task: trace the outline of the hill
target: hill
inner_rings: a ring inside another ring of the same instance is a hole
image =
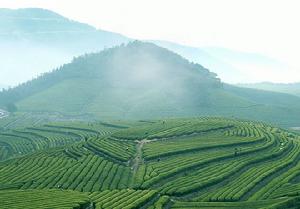
[[[77,22],[69,19],[49,10],[34,8],[12,10],[10,9],[0,9],[0,40],[1,74],[0,82],[7,83],[11,86],[27,81],[43,73],[48,72],[61,65],[71,61],[74,56],[78,56],[86,53],[97,52],[107,48],[115,46],[132,41],[132,39],[119,34],[97,29],[87,24]],[[151,40],[151,42],[175,52],[188,59],[193,62],[200,63],[205,67],[218,74],[223,81],[233,83],[242,82],[257,82],[257,71],[263,69],[260,73],[260,77],[265,80],[270,79],[270,74],[276,75],[276,78],[283,78],[291,73],[286,73],[289,67],[277,60],[258,54],[241,52],[217,47],[211,48],[196,47],[186,46],[175,43],[164,41]],[[36,54],[40,56],[36,60]],[[284,74],[282,70],[285,69]]]
[[[299,135],[262,123],[257,123],[249,121],[205,117],[194,118],[142,121],[119,121],[117,125],[97,121],[93,123],[73,122],[63,122],[41,123],[23,128],[5,129],[0,130],[0,196],[1,206],[5,208],[23,208],[86,209],[90,208],[135,209],[139,208],[152,209],[225,208],[242,208],[263,209],[295,208],[300,202],[299,164],[300,150]]]
[[[235,87],[222,83],[216,75],[198,64],[193,63],[170,51],[150,43],[136,41],[127,45],[123,45],[97,53],[89,54],[75,58],[71,63],[63,65],[60,68],[10,90],[5,91],[0,94],[0,103],[4,108],[7,103],[15,103],[20,111],[27,112],[58,112],[69,115],[89,114],[108,119],[130,119],[153,118],[204,115],[219,115],[267,121],[285,126],[299,126],[300,98],[290,95]]]
[[[171,42],[166,41],[162,41],[152,40],[150,42],[154,43],[159,46],[166,48],[176,53],[177,53],[191,61],[196,63],[200,63],[212,71],[218,74],[221,79],[226,82],[230,82],[233,83],[237,81],[238,80],[240,81],[245,79],[245,77],[242,72],[238,69],[232,66],[232,64],[221,59],[214,55],[214,53],[207,52],[204,48],[187,46]]]
[[[54,111],[72,113],[85,113],[92,112],[104,116],[116,116],[120,115],[141,113],[146,110],[145,114],[149,114],[151,108],[157,111],[157,107],[164,108],[160,110],[159,114],[174,104],[176,105],[169,111],[173,111],[185,104],[193,105],[192,97],[195,93],[193,87],[203,90],[196,93],[199,95],[205,95],[210,88],[220,88],[221,84],[216,75],[199,65],[191,63],[178,55],[150,43],[144,43],[136,41],[129,44],[127,46],[123,45],[97,53],[84,55],[73,60],[70,64],[66,64],[54,71],[12,89],[2,92],[1,97],[1,102],[17,102],[20,110],[27,111]],[[202,104],[199,100],[197,104]],[[52,104],[48,103],[52,100]]]
[[[291,94],[296,96],[300,96],[300,83],[290,83],[286,84],[282,83],[278,83],[262,82],[263,83],[238,84],[238,86],[250,88],[259,89],[276,92],[286,93]]]
[[[43,73],[48,72],[61,65],[72,60],[73,56],[78,56],[88,52],[99,51],[107,47],[115,46],[130,40],[124,36],[114,33],[97,29],[89,25],[71,20],[49,10],[34,8],[28,8],[26,9],[0,9],[0,43],[1,69],[1,75],[0,82],[8,82],[12,86],[29,80]],[[36,59],[36,55],[39,55],[39,59]]]

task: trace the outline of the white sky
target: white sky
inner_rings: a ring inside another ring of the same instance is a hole
[[[219,46],[244,51],[258,52],[284,61],[300,70],[299,50],[300,48],[300,0],[105,0],[0,0],[0,7],[7,8],[41,7],[53,10],[69,18],[90,24],[98,28],[120,33],[133,38],[144,39],[161,39],[194,46]],[[300,71],[298,75],[300,79]]]

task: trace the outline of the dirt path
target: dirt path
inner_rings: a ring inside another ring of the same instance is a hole
[[[144,144],[145,144],[149,142],[150,142],[150,140],[144,139],[140,141],[135,141],[137,142],[136,149],[136,155],[134,159],[133,160],[132,169],[134,174],[136,174],[137,171],[140,165],[144,163],[143,155],[143,151],[142,151]]]

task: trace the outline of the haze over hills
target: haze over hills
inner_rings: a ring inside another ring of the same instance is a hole
[[[1,75],[0,82],[10,82],[9,85],[15,85],[33,78],[42,73],[47,72],[67,62],[71,61],[73,57],[89,52],[102,50],[103,48],[118,45],[129,40],[127,38],[119,34],[98,30],[91,26],[73,21],[66,18],[49,10],[32,8],[33,9],[19,9],[15,10],[9,9],[0,9],[0,46],[1,66]]]
[[[256,73],[250,69],[245,69],[244,65],[248,65],[254,68],[258,66],[268,69],[277,68],[285,68],[285,65],[278,61],[258,54],[251,54],[220,48],[200,48],[185,46],[171,42],[150,40],[155,44],[173,51],[193,62],[199,63],[202,65],[185,64],[180,67],[174,65],[178,62],[188,63],[188,61],[177,55],[152,45],[135,42],[127,48],[123,46],[100,53],[103,49],[129,42],[133,40],[118,34],[96,29],[89,25],[70,20],[58,14],[48,10],[32,8],[15,10],[5,9],[0,9],[0,44],[1,48],[0,54],[3,58],[1,62],[2,68],[1,77],[5,82],[11,80],[19,82],[30,80],[43,73],[48,72],[57,67],[61,70],[45,75],[2,94],[2,98],[10,98],[2,101],[2,107],[10,102],[15,103],[23,111],[56,111],[71,114],[86,113],[95,114],[102,117],[147,118],[151,111],[151,117],[205,115],[218,115],[233,116],[261,120],[288,125],[298,126],[298,119],[299,99],[292,96],[268,92],[237,88],[223,83],[228,81],[233,82],[252,79],[250,74]],[[208,87],[196,84],[199,75],[194,72],[187,79],[186,70],[177,75],[172,72],[170,68],[190,69],[190,65],[207,72],[204,67],[211,71],[207,77],[202,75],[201,80],[214,80],[214,85]],[[138,67],[131,66],[139,66],[141,70],[138,75],[149,77],[146,84],[136,84],[126,77],[136,71]],[[92,78],[87,76],[83,70],[91,72],[102,72],[113,69],[114,74],[102,74]],[[71,61],[72,57],[91,52],[97,53],[80,57],[73,60],[71,64],[60,66]],[[103,57],[116,60],[108,65],[103,61]],[[165,56],[174,58],[163,61],[164,57],[158,58],[161,52]],[[150,57],[138,56],[137,51],[149,54]],[[76,72],[83,78],[78,80],[72,74]],[[125,51],[135,54],[128,61],[128,56]],[[126,88],[119,84],[118,80],[126,82]],[[119,51],[117,58],[112,53]],[[69,89],[75,89],[75,92],[69,93]],[[222,78],[222,82],[218,81],[217,77]],[[123,63],[125,67],[121,69]],[[217,76],[211,72],[216,72]],[[192,82],[188,82],[191,78]]]
[[[224,82],[236,84],[237,83],[245,82],[249,83],[254,82],[259,82],[272,79],[276,81],[283,79],[289,80],[289,76],[286,72],[291,68],[286,64],[277,60],[258,53],[251,53],[239,51],[218,47],[196,47],[186,46],[170,42],[164,41],[160,41],[152,40],[152,42],[158,45],[169,49],[187,58],[191,61],[201,64],[219,75],[219,76]],[[261,76],[257,76],[258,73]]]
[[[149,115],[150,112],[157,116],[164,113],[164,111],[175,111],[179,108],[183,108],[187,104],[190,106],[201,105],[206,100],[192,101],[200,98],[192,98],[196,94],[206,96],[210,88],[219,88],[221,83],[214,73],[209,72],[208,70],[197,64],[192,64],[178,55],[150,43],[144,43],[136,41],[126,46],[122,46],[106,50],[99,53],[85,55],[75,59],[70,63],[51,73],[46,74],[39,78],[21,85],[17,88],[3,92],[1,101],[17,102],[20,110],[27,111],[55,111],[73,113],[94,113],[102,116],[111,116],[118,117],[118,115],[132,117],[141,114]],[[196,92],[193,88],[202,89]]]
[[[32,8],[13,10],[0,8],[0,209],[197,209],[295,209],[300,207],[300,83],[290,84],[257,83],[236,85],[237,82],[256,82],[267,79],[284,82],[289,78],[300,79],[300,74],[294,71],[297,66],[297,28],[284,27],[283,22],[294,23],[294,16],[285,18],[285,3],[279,7],[272,2],[265,5],[260,2],[231,2],[191,1],[187,4],[182,1],[84,1],[71,1],[2,0],[0,4],[13,8],[32,5],[50,8],[92,24],[144,38],[161,37],[186,43],[218,44],[244,50],[256,50],[279,57],[295,68],[291,69],[286,64],[265,55],[218,47],[192,47],[166,41],[150,40],[133,40],[122,35],[97,29],[89,25],[71,20],[49,10]],[[277,8],[282,15],[277,20]]]
[[[230,78],[226,79],[232,83],[247,82],[257,82],[270,81],[277,82],[288,81],[296,79],[291,77],[293,70],[288,64],[274,58],[272,58],[262,54],[238,51],[225,48],[217,47],[204,47],[203,50],[208,53],[213,55],[217,59],[229,64],[233,69],[237,69],[238,75],[224,72],[227,76],[231,76],[231,80]],[[222,66],[219,67],[222,68]]]
[[[238,86],[250,88],[259,89],[270,91],[286,93],[298,96],[300,96],[300,83],[275,83],[267,82],[264,82],[260,83],[256,83],[242,84],[238,84]]]
[[[89,25],[70,20],[54,12],[43,9],[31,8],[33,9],[19,9],[15,10],[7,9],[0,9],[0,56],[2,57],[1,64],[2,68],[0,82],[5,83],[9,80],[11,86],[31,79],[45,72],[48,72],[57,67],[72,60],[73,57],[92,52],[97,52],[107,48],[132,41],[132,39],[119,34],[114,33],[97,29]],[[261,80],[266,80],[270,79],[270,72],[277,77],[283,77],[282,69],[287,70],[289,67],[277,60],[271,59],[263,55],[240,52],[216,47],[212,48],[200,48],[180,45],[172,42],[151,40],[155,44],[171,50],[196,63],[200,63],[205,67],[218,74],[221,79],[225,82],[235,83],[242,82],[258,82],[256,74],[260,70]],[[39,59],[35,59],[37,54]]]
[[[267,121],[286,126],[299,126],[300,98],[290,95],[235,87],[222,83],[216,74],[211,72],[200,65],[192,63],[180,56],[168,50],[149,43],[136,41],[127,45],[123,45],[97,53],[88,54],[74,59],[70,64],[66,64],[54,71],[0,94],[0,103],[4,106],[8,103],[15,103],[20,111],[39,112],[59,112],[70,115],[87,114],[92,114],[101,118],[116,119],[129,119],[175,117],[179,116],[184,117],[202,115],[218,115]]]

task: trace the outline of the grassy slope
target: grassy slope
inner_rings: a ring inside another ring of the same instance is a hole
[[[74,59],[72,63],[64,65],[60,69],[8,91],[0,95],[0,103],[15,102],[21,111],[32,111],[59,112],[72,115],[83,114],[93,114],[99,117],[109,119],[143,119],[169,117],[182,117],[206,115],[234,117],[271,122],[285,126],[299,126],[300,104],[300,98],[285,94],[242,88],[221,84],[216,75],[199,65],[192,63],[176,54],[152,44],[136,41],[125,46],[121,46],[106,50],[100,53],[90,54]]]
[[[100,123],[64,122],[55,122],[50,125],[26,130],[53,137],[59,133],[68,137],[73,133],[82,136],[80,141],[70,144],[41,150],[0,162],[0,199],[7,208],[87,208],[93,204],[98,208],[117,208],[124,209],[143,208],[147,209],[178,208],[251,208],[255,209],[264,208],[290,208],[299,204],[298,194],[300,186],[298,179],[300,169],[299,156],[300,151],[299,136],[278,128],[272,127],[266,124],[221,118],[187,118],[159,121],[142,121],[130,122],[131,128],[109,128]],[[12,147],[23,147],[22,143],[13,143]]]
[[[221,115],[229,117],[238,117],[247,119],[260,120],[269,122],[287,127],[299,125],[300,105],[300,99],[296,97],[288,95],[256,90],[228,87],[224,89],[216,89],[209,91],[208,96],[204,96],[197,98],[200,100],[205,100],[208,104],[192,105],[188,105],[180,100],[168,100],[169,96],[156,90],[140,89],[133,92],[129,89],[121,88],[107,89],[95,80],[85,79],[74,79],[72,80],[66,80],[52,87],[18,102],[17,104],[20,110],[25,111],[50,111],[66,113],[72,115],[84,113],[94,114],[99,117],[110,119],[128,119],[153,118],[179,116],[208,115]]]

